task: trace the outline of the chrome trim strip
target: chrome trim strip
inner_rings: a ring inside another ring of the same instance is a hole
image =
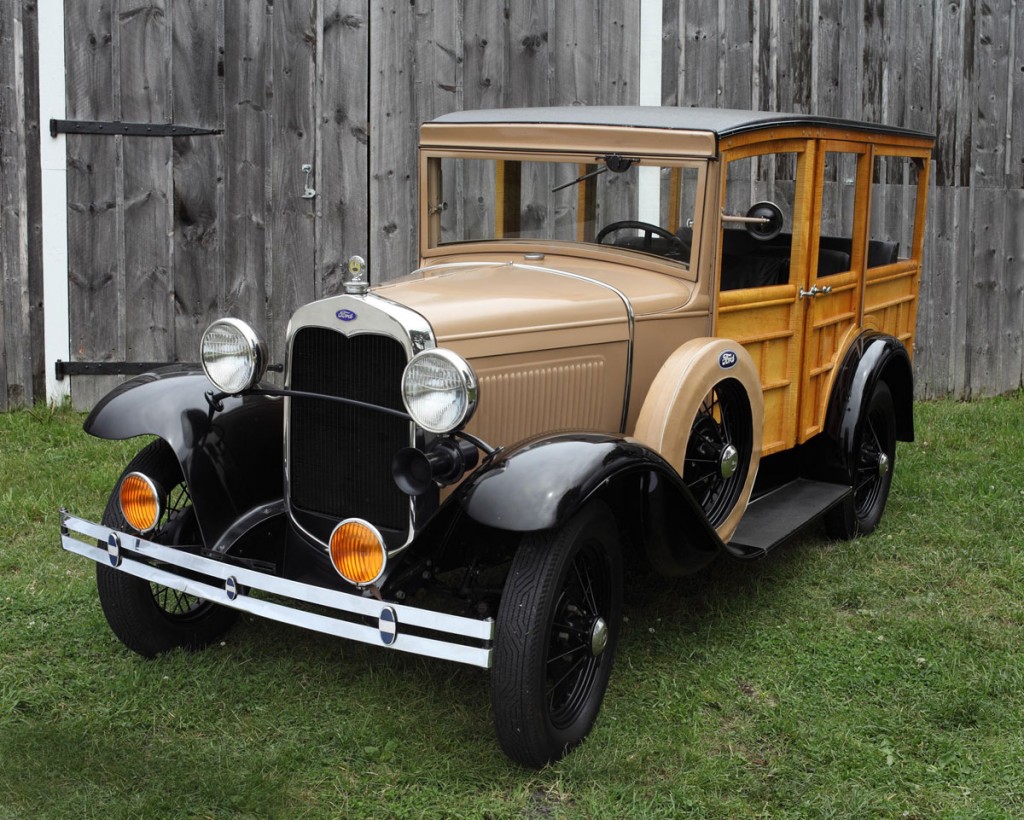
[[[121,559],[118,570],[207,600],[274,620],[335,636],[415,654],[486,668],[491,666],[491,646],[473,646],[403,633],[402,626],[409,625],[489,644],[494,638],[494,621],[462,617],[395,603],[381,603],[375,599],[272,576],[239,566],[230,565],[148,541],[136,535],[117,531],[61,512],[62,548],[100,563],[110,564],[109,552],[94,545],[98,541],[106,544],[112,534],[119,543]],[[242,594],[240,586],[357,615],[372,617],[377,624],[383,611],[388,608],[397,621],[395,638],[389,644],[383,643],[380,628],[293,608],[283,604]],[[173,573],[174,567],[221,579],[225,586],[218,587]],[[159,561],[160,567],[129,558],[132,553]],[[91,545],[73,536],[72,532],[94,539]]]
[[[462,267],[515,267],[549,273],[593,284],[613,292],[622,302],[626,311],[629,341],[627,347],[626,373],[623,406],[620,421],[619,433],[625,433],[631,392],[635,333],[635,314],[631,303],[626,295],[617,288],[605,282],[583,275],[541,266],[523,264],[510,260],[503,262],[469,262],[441,263],[421,268],[413,273],[418,273],[438,269]]]
[[[306,326],[329,329],[348,337],[366,334],[379,335],[394,339],[402,345],[408,360],[424,350],[436,348],[436,339],[432,328],[427,319],[417,312],[371,292],[360,295],[343,293],[303,305],[295,311],[289,321],[286,332],[286,366],[284,388],[291,390],[292,362],[292,340],[295,333]],[[329,544],[310,533],[295,519],[290,506],[290,454],[291,399],[285,395],[283,440],[284,480],[284,497],[289,520],[310,541],[319,545],[329,554]],[[388,551],[388,557],[393,558],[407,548],[413,539],[420,519],[428,517],[417,508],[423,502],[415,497],[409,497],[409,526],[404,544]],[[421,436],[415,424],[409,421],[409,447],[425,447],[433,437],[418,441]],[[342,311],[349,311],[354,318],[342,321],[338,317]]]

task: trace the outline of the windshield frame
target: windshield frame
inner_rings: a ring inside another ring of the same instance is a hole
[[[550,151],[494,149],[450,149],[422,146],[419,151],[419,247],[422,265],[435,264],[440,257],[491,254],[498,252],[520,254],[541,253],[603,259],[615,263],[654,270],[696,282],[701,230],[706,197],[709,157],[656,154],[611,150],[605,155],[620,155],[629,159],[632,165],[640,167],[694,169],[697,175],[694,185],[693,212],[690,220],[694,238],[688,261],[678,262],[650,253],[614,245],[580,241],[522,237],[481,239],[444,243],[440,242],[442,203],[440,192],[440,164],[442,160],[454,159],[556,163],[567,163],[592,166],[604,157],[591,151]],[[576,183],[583,186],[592,183],[592,178]]]

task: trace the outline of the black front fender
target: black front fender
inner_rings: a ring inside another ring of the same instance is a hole
[[[242,519],[257,521],[261,507],[269,516],[280,513],[283,490],[283,405],[280,399],[263,396],[230,397],[223,400],[223,409],[213,413],[204,395],[214,388],[200,369],[173,366],[132,378],[101,398],[84,423],[85,432],[103,439],[125,439],[142,435],[154,435],[164,440],[174,451],[182,467],[205,543],[211,549],[222,549],[229,545],[220,542],[238,535],[236,522]]]
[[[675,470],[656,451],[623,436],[588,433],[566,434],[531,439],[502,452],[488,461],[462,484],[454,500],[472,520],[487,527],[515,532],[527,532],[561,526],[590,500],[598,496],[615,510],[622,530],[629,539],[641,543],[659,568],[672,575],[698,568],[725,547]]]

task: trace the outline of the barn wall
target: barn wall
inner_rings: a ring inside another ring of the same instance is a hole
[[[424,120],[458,108],[575,103],[634,103],[638,98],[639,4],[625,0],[498,0],[484,4],[466,0],[65,0],[68,118],[173,122],[221,129],[220,135],[158,139],[68,136],[69,242],[72,359],[83,361],[196,360],[199,333],[218,314],[242,316],[266,332],[277,361],[288,315],[300,303],[338,291],[344,258],[366,254],[377,281],[403,274],[414,264],[415,128]],[[1012,0],[975,4],[917,0],[781,0],[744,4],[705,0],[663,0],[662,95],[665,104],[770,108],[876,120],[937,133],[915,360],[918,396],[981,396],[1020,388],[1024,374],[1024,114],[1024,5]],[[0,253],[3,351],[0,408],[42,398],[41,282],[34,85],[38,54],[33,0],[0,0]],[[79,376],[74,382],[75,405],[86,408],[118,379]],[[312,165],[313,198],[305,198],[304,164]]]

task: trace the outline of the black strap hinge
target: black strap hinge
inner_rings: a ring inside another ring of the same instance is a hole
[[[55,378],[60,381],[69,376],[98,376],[121,375],[137,375],[150,372],[157,369],[174,365],[179,367],[199,369],[200,365],[196,363],[162,362],[116,362],[112,361],[102,362],[67,362],[58,359],[55,364]]]
[[[54,138],[58,133],[100,135],[119,135],[149,137],[193,136],[222,134],[224,129],[214,129],[164,123],[132,123],[116,121],[93,121],[50,119],[50,134]]]

